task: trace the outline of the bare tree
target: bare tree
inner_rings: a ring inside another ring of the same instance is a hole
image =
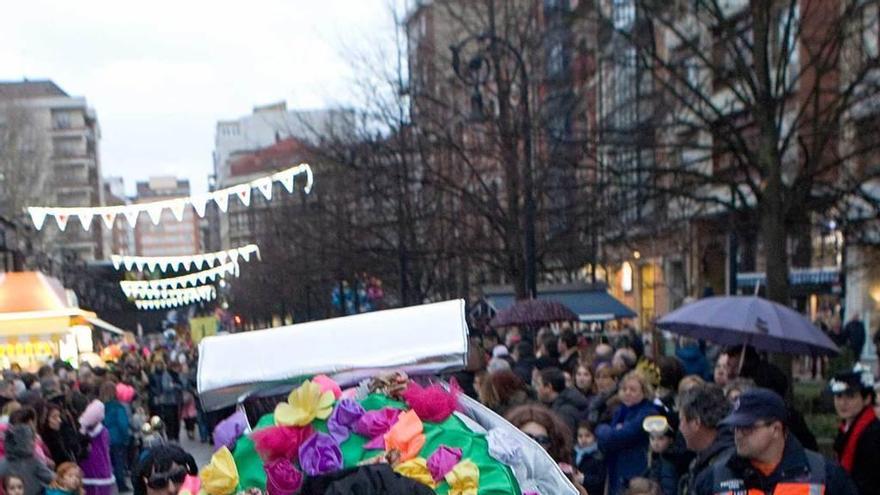
[[[47,195],[51,171],[51,143],[46,127],[38,122],[33,111],[22,105],[11,103],[0,103],[0,213],[10,218],[20,218],[24,213],[24,209],[27,205],[39,203],[38,199]]]

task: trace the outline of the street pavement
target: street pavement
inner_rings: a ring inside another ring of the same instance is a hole
[[[195,440],[190,440],[182,429],[180,446],[195,458],[197,465],[201,468],[209,463],[213,450],[212,445],[200,442],[197,434]]]

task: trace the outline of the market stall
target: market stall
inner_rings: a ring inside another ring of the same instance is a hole
[[[121,334],[122,330],[98,318],[96,314],[79,308],[58,280],[39,272],[0,273],[0,368],[7,368],[15,362],[27,369],[38,365],[55,356],[77,365],[80,353],[93,352],[93,327],[116,334]]]

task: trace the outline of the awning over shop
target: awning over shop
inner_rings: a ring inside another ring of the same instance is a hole
[[[556,301],[566,306],[577,314],[580,320],[584,322],[596,322],[607,321],[622,318],[633,318],[637,316],[635,312],[608,293],[605,285],[570,284],[566,285],[551,285],[538,287],[538,299],[544,299]],[[510,307],[515,301],[515,296],[511,287],[507,286],[500,287],[495,286],[484,288],[484,296],[488,303],[497,311]]]
[[[104,330],[120,335],[124,335],[125,330],[115,326],[110,323],[99,318],[95,316],[88,316],[84,319],[89,323]]]
[[[789,282],[793,285],[814,285],[835,284],[840,282],[840,270],[835,267],[825,267],[821,268],[791,268],[789,275]],[[737,285],[746,287],[750,286],[753,287],[759,283],[766,286],[766,274],[762,272],[745,272],[737,274]]]

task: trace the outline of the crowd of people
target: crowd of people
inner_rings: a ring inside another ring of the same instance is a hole
[[[721,348],[686,339],[677,340],[674,355],[646,356],[644,343],[634,330],[599,338],[565,329],[522,332],[515,328],[502,332],[491,328],[471,337],[467,369],[452,375],[462,390],[507,419],[548,452],[581,492],[593,495],[694,495],[771,493],[802,494],[880,494],[880,422],[876,417],[873,373],[858,365],[826,382],[840,422],[832,459],[818,454],[819,446],[801,411],[793,407],[791,383],[787,374],[752,347]]]
[[[185,477],[197,475],[196,461],[177,444],[183,430],[191,439],[210,440],[207,426],[199,410],[195,390],[196,350],[183,339],[171,335],[144,345],[131,343],[117,345],[114,360],[95,367],[83,362],[76,368],[63,361],[50,362],[33,372],[23,370],[16,364],[4,371],[0,380],[0,475],[5,495],[109,495],[115,491],[155,495],[177,493]]]

